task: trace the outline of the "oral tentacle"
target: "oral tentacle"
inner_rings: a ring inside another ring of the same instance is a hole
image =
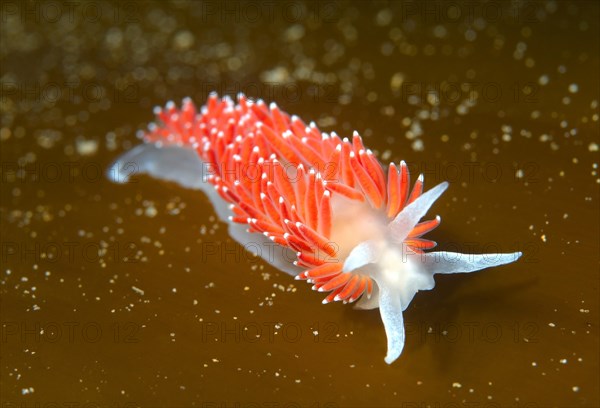
[[[397,215],[395,219],[390,222],[388,226],[388,231],[390,239],[394,242],[399,243],[403,242],[420,220],[434,203],[448,187],[448,183],[444,181],[421,195],[408,205]]]
[[[387,338],[387,353],[384,360],[388,364],[393,363],[401,354],[403,350],[405,342],[405,331],[403,318],[402,307],[400,300],[393,291],[385,285],[380,286],[379,299],[379,307]]]
[[[469,273],[492,267],[498,266],[514,262],[522,256],[522,252],[506,253],[470,254],[451,252],[438,251],[421,254],[421,263],[428,273],[433,274]]]

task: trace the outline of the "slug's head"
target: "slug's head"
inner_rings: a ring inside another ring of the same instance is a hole
[[[342,272],[348,274],[365,273],[377,283],[377,297],[367,300],[362,299],[356,307],[363,308],[379,308],[386,332],[388,343],[388,350],[385,361],[389,364],[399,357],[404,346],[405,336],[402,312],[407,308],[416,293],[420,290],[430,290],[435,286],[434,273],[450,273],[471,272],[516,261],[521,256],[521,252],[501,254],[465,254],[446,252],[417,253],[407,244],[409,235],[434,202],[447,188],[447,183],[442,183],[428,191],[406,207],[386,226],[384,231],[373,238],[361,242],[354,246],[344,261]]]
[[[369,223],[371,232],[370,238],[359,242],[348,252],[344,259],[343,268],[343,273],[365,273],[376,282],[379,289],[383,286],[392,287],[402,305],[402,310],[406,308],[418,290],[428,290],[434,287],[433,276],[423,272],[415,261],[420,255],[408,244],[407,238],[431,206],[448,187],[448,183],[442,183],[425,193],[403,209],[395,218],[385,225],[378,224],[374,222]],[[439,223],[441,218],[437,217],[431,223],[436,227]],[[376,307],[375,302],[369,302],[371,307]],[[362,308],[368,303],[364,302],[358,306]]]

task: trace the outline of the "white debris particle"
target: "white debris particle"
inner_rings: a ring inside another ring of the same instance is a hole
[[[573,392],[579,392],[579,387],[577,386],[573,386],[572,388]]]
[[[564,359],[562,359],[558,361],[562,364],[567,364],[568,360],[563,358]]]
[[[98,148],[98,141],[94,140],[77,139],[76,142],[76,149],[78,153],[84,156],[89,156],[95,154]]]
[[[540,238],[543,242],[547,242],[547,239],[545,234],[544,234],[540,236]]]
[[[22,395],[25,395],[30,394],[34,392],[34,388],[33,387],[29,387],[27,388],[23,388],[21,391]]]
[[[393,14],[391,10],[387,8],[384,8],[377,13],[375,20],[377,25],[380,26],[385,26],[389,25],[392,20],[393,16]]]
[[[423,151],[424,149],[424,144],[422,140],[421,139],[417,139],[415,140],[414,140],[411,146],[414,151]]]
[[[555,327],[556,326],[555,323],[551,323],[553,322],[547,324],[549,325],[547,326],[551,327]]]
[[[288,83],[293,81],[293,79],[286,67],[281,66],[277,66],[270,70],[266,70],[260,73],[260,77],[264,82],[271,83]]]
[[[538,80],[538,84],[543,86],[548,84],[549,80],[549,79],[548,75],[541,75]]]
[[[433,32],[434,36],[438,38],[443,38],[447,35],[447,31],[445,27],[442,25],[438,25],[434,27]]]
[[[175,293],[177,293],[177,288],[172,288],[172,292]]]
[[[139,294],[139,295],[143,296],[145,292],[141,289],[135,286],[131,286],[132,290]]]
[[[329,127],[334,126],[337,122],[334,116],[327,116],[318,119],[318,125],[322,127]]]
[[[390,82],[390,86],[393,91],[397,91],[401,89],[403,83],[405,78],[403,73],[397,72],[391,77]]]
[[[173,39],[173,47],[179,50],[186,50],[193,46],[195,39],[194,35],[190,31],[184,30],[185,31],[180,31],[176,33]]]
[[[588,145],[588,150],[591,152],[595,152],[599,150],[599,145],[597,143],[593,142]]]
[[[462,115],[466,115],[468,112],[468,107],[463,104],[461,104],[457,106],[456,109],[457,114]]]
[[[299,24],[295,24],[290,27],[285,31],[284,35],[284,39],[289,42],[293,42],[298,41],[302,38],[303,38],[305,34],[305,27]]]
[[[151,205],[145,208],[145,215],[150,218],[152,218],[156,216],[157,215],[157,211],[155,207],[152,205]]]
[[[301,383],[301,379],[297,379],[296,378],[295,383]]]
[[[454,382],[452,385],[453,388],[461,388],[462,386],[463,385],[457,382]]]
[[[569,85],[568,89],[570,93],[577,93],[578,91],[578,85],[573,83]]]
[[[522,169],[518,169],[515,173],[515,177],[519,179],[522,179],[524,176],[524,171]]]

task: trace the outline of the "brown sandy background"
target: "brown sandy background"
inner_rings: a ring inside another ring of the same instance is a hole
[[[3,407],[188,406],[217,407],[557,407],[599,406],[598,268],[599,238],[598,198],[599,8],[596,2],[376,2],[372,4],[329,1],[300,2],[275,2],[3,2],[1,13],[1,231],[2,235],[0,388]],[[414,176],[424,171],[427,187],[446,179],[452,186],[431,212],[441,214],[443,223],[432,235],[442,249],[469,251],[525,251],[519,263],[475,274],[438,277],[435,291],[419,293],[405,315],[408,335],[403,356],[391,366],[384,364],[385,336],[378,312],[355,311],[346,304],[321,305],[322,295],[250,255],[230,239],[203,194],[141,176],[127,185],[111,185],[102,173],[121,152],[138,143],[134,133],[153,119],[152,107],[189,96],[201,104],[212,90],[233,96],[239,91],[277,103],[285,110],[348,137],[355,128],[384,162],[407,160]]]

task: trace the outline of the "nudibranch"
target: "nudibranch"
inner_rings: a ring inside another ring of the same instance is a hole
[[[116,182],[125,183],[133,173],[145,173],[154,177],[179,183],[183,187],[202,190],[207,194],[220,218],[229,224],[230,235],[280,270],[313,284],[312,289],[328,293],[322,303],[336,301],[355,302],[358,309],[379,308],[387,337],[387,353],[385,360],[389,365],[400,356],[405,342],[403,314],[417,291],[434,289],[434,274],[471,272],[516,261],[521,256],[520,252],[496,254],[465,254],[450,252],[426,252],[437,244],[422,236],[440,224],[440,217],[421,221],[429,209],[449,185],[444,182],[423,193],[423,175],[418,177],[411,189],[407,164],[389,164],[386,172],[371,150],[367,149],[357,131],[351,138],[342,138],[335,133],[322,133],[312,121],[308,126],[297,116],[285,114],[274,102],[267,106],[261,99],[255,102],[240,94],[237,102],[211,94],[199,113],[190,98],[184,99],[180,109],[171,101],[163,108],[154,108],[158,121],[139,134],[144,143],[123,154],[108,171],[108,177]]]

